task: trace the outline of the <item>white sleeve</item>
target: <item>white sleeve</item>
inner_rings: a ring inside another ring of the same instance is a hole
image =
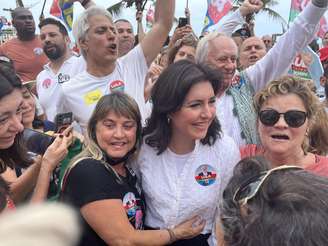
[[[297,53],[301,52],[305,46],[311,42],[317,30],[317,26],[321,18],[325,12],[327,8],[319,8],[310,3],[307,6],[297,18],[293,24],[285,34],[279,38],[278,42],[276,43],[264,57],[255,64],[245,70],[246,75],[256,92],[260,90],[269,82],[280,77],[287,72]]]
[[[224,21],[223,21],[221,25],[219,25],[216,31],[220,33],[223,33],[227,35],[227,36],[231,36],[235,29],[239,26],[245,23],[245,21],[239,9],[235,11]]]
[[[119,62],[122,66],[125,72],[131,73],[131,75],[133,75],[135,79],[134,81],[138,82],[139,83],[138,87],[144,88],[144,82],[146,75],[148,71],[148,66],[142,49],[140,44],[135,47],[123,57],[119,58]]]
[[[225,149],[223,160],[224,159],[223,169],[222,170],[223,174],[221,178],[221,184],[219,200],[218,202],[220,202],[222,198],[223,192],[225,188],[233,174],[233,170],[236,165],[240,160],[240,152],[238,147],[234,140],[231,137],[227,136],[223,136],[222,138],[222,142],[221,149],[223,145]]]

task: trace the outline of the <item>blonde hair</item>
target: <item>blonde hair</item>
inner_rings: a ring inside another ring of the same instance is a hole
[[[287,75],[280,78],[271,82],[261,91],[257,93],[254,97],[254,106],[257,113],[259,113],[264,103],[271,97],[290,94],[294,94],[298,96],[302,101],[306,110],[309,121],[309,127],[307,135],[305,137],[302,147],[305,153],[309,151],[313,153],[323,154],[328,152],[328,118],[327,114],[324,114],[324,110],[319,100],[313,91],[313,83],[307,80],[294,76]]]
[[[103,96],[98,102],[89,120],[88,125],[88,137],[87,144],[84,150],[74,158],[71,161],[66,171],[64,176],[67,177],[71,169],[81,161],[85,159],[91,158],[102,162],[107,169],[115,174],[118,182],[121,182],[121,179],[117,173],[112,167],[104,161],[104,156],[103,152],[97,143],[96,131],[96,127],[97,123],[106,117],[109,112],[113,112],[119,115],[124,116],[135,121],[137,126],[136,138],[136,142],[135,147],[137,151],[140,148],[142,140],[141,134],[142,130],[141,119],[141,115],[138,106],[136,102],[133,98],[126,94],[121,92],[114,92],[110,94]],[[62,181],[65,182],[65,177]],[[64,185],[63,182],[61,188]]]

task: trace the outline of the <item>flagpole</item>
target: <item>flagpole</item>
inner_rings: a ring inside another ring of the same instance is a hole
[[[44,0],[43,5],[39,19],[40,23],[44,18],[44,14],[43,14],[46,2],[46,0]]]

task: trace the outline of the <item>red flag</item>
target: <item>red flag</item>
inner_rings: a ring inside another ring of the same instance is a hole
[[[310,1],[311,0],[292,0],[291,3],[291,7],[289,19],[289,22],[292,22],[301,11],[303,11],[303,10]],[[327,27],[328,19],[328,15],[327,13],[321,18],[320,22],[320,26],[317,36],[322,37],[323,37],[324,33],[328,31],[328,25]]]

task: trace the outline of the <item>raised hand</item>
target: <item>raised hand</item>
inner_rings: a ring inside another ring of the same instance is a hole
[[[242,15],[243,16],[247,16],[247,15],[259,12],[263,7],[263,2],[260,0],[245,0],[242,4],[239,9]]]

